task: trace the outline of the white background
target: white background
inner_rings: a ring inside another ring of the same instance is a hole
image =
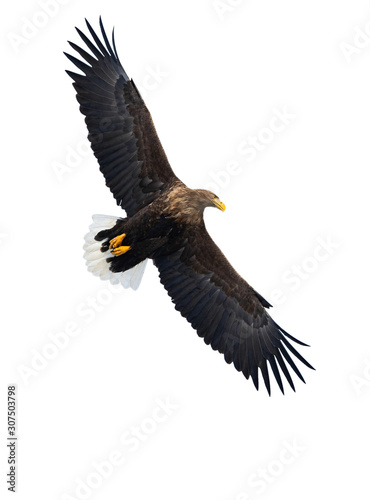
[[[370,36],[370,4],[366,1],[214,0],[123,0],[50,2],[47,7],[34,0],[9,3],[2,19],[2,127],[0,248],[1,270],[1,492],[6,491],[6,386],[12,382],[18,384],[18,499],[175,499],[214,500],[344,498],[368,499],[370,360],[369,329],[367,321],[369,271],[368,196],[370,77]],[[274,382],[271,399],[206,346],[175,309],[157,277],[157,270],[149,264],[139,291],[113,290],[87,272],[82,257],[82,242],[93,212],[122,215],[105,184],[95,159],[86,146],[86,131],[71,82],[64,69],[73,67],[61,52],[70,50],[67,39],[81,44],[74,25],[85,30],[84,16],[96,27],[101,13],[108,33],[115,25],[117,49],[126,70],[142,90],[168,157],[177,175],[191,187],[206,187],[217,178],[218,192],[228,208],[225,213],[210,209],[205,213],[208,230],[236,269],[275,306],[271,314],[285,330],[312,346],[299,350],[316,368],[315,373],[299,364],[307,384],[295,378],[296,394],[287,385],[284,397]],[[251,161],[242,153],[249,136],[269,139]],[[277,133],[265,132],[277,110],[288,112],[291,121]],[[96,470],[96,465],[120,456],[123,463]],[[51,348],[52,337],[64,340],[64,348]],[[158,405],[167,401],[173,406],[165,413]],[[233,161],[233,175],[224,173]],[[131,438],[138,426],[141,438]]]

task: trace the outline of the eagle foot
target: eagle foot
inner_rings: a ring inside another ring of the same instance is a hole
[[[124,254],[128,251],[129,251],[131,247],[129,246],[117,246],[111,250],[111,253],[115,256],[120,256]]]
[[[124,238],[126,237],[126,234],[124,233],[110,240],[109,245],[109,249],[120,247]],[[126,248],[130,248],[128,247],[123,247]]]

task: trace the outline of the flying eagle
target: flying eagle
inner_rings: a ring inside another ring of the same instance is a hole
[[[231,363],[248,378],[251,377],[257,390],[259,386],[258,374],[260,370],[269,395],[270,387],[268,363],[283,394],[281,371],[294,391],[294,385],[286,364],[305,382],[288,351],[308,367],[313,368],[297,351],[287,339],[306,346],[277,325],[265,309],[272,306],[236,272],[206,230],[203,215],[205,207],[216,207],[224,212],[225,206],[215,194],[206,190],[188,188],[173,172],[156,132],[151,116],[133,80],[128,77],[119,60],[112,31],[112,46],[109,41],[100,18],[101,40],[86,20],[92,41],[76,27],[78,33],[91,53],[68,41],[85,62],[69,54],[64,54],[83,74],[66,71],[73,80],[78,102],[89,132],[88,138],[106,182],[118,204],[126,213],[127,217],[94,216],[90,231],[85,237],[84,254],[89,270],[101,278],[136,289],[141,279],[147,260],[152,259],[159,272],[160,279],[177,309],[188,321],[206,343],[223,354],[226,362]]]

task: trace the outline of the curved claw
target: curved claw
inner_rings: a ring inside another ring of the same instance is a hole
[[[116,248],[120,246],[123,240],[126,236],[126,234],[124,233],[110,240],[109,248],[112,249],[112,248]]]
[[[118,246],[111,250],[111,253],[115,256],[119,256],[124,254],[128,251],[129,251],[131,247],[129,246]]]

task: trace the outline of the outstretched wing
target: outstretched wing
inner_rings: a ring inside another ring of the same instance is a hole
[[[76,27],[77,32],[93,55],[92,55],[70,41],[71,47],[83,58],[86,63],[68,54],[64,54],[85,74],[81,75],[67,70],[68,75],[73,79],[81,112],[86,116],[85,120],[89,133],[88,137],[107,184],[117,202],[131,216],[139,208],[151,202],[164,188],[169,186],[177,179],[170,166],[158,137],[149,112],[133,81],[129,79],[119,60],[115,45],[113,32],[112,37],[113,49],[109,42],[100,18],[100,26],[104,44],[99,38],[86,20],[86,23],[94,43]]]
[[[288,338],[302,345],[306,345],[294,338],[277,325],[265,309],[271,305],[251,287],[233,268],[211,238],[203,225],[187,231],[178,250],[168,255],[155,257],[154,262],[158,268],[161,281],[175,304],[175,308],[190,322],[201,338],[215,350],[223,354],[227,363],[233,362],[236,369],[243,372],[247,379],[251,376],[258,391],[258,368],[261,372],[268,392],[270,394],[269,364],[281,390],[284,394],[281,371],[294,391],[294,385],[286,364],[286,362],[303,382],[305,381],[288,352],[289,351],[308,367],[313,368],[294,348],[287,339]]]

